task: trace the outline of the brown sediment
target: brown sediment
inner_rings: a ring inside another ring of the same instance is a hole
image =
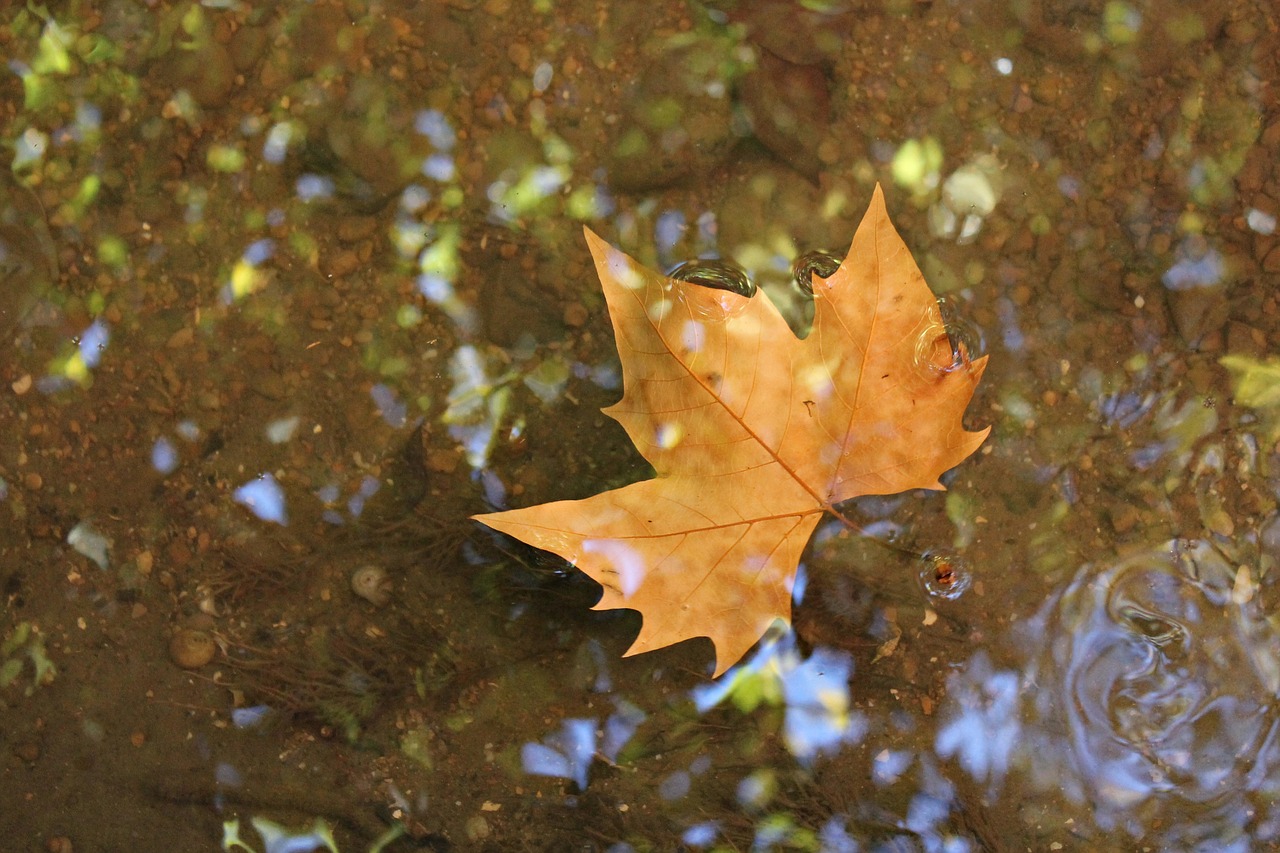
[[[373,805],[365,809],[351,802],[348,793],[309,784],[298,784],[280,776],[269,777],[261,773],[243,774],[236,786],[220,784],[206,766],[149,775],[142,783],[143,789],[152,796],[170,803],[224,809],[228,805],[256,811],[289,811],[312,818],[321,817],[334,821],[365,839],[372,840],[386,832],[389,827],[375,816]]]

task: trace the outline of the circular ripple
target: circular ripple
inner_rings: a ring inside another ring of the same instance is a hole
[[[1091,802],[1102,827],[1122,826],[1136,836],[1154,834],[1168,844],[1200,845],[1243,834],[1280,783],[1276,704],[1280,680],[1280,636],[1256,603],[1235,592],[1238,568],[1231,565],[1206,542],[1177,540],[1158,550],[1133,556],[1108,566],[1086,567],[1061,594],[1051,600],[1033,626],[1043,645],[1027,672],[1039,689],[1034,706],[1044,737],[1036,758],[1045,781]]]
[[[815,250],[803,254],[794,260],[792,270],[794,284],[807,296],[813,296],[813,279],[815,275],[820,278],[828,278],[836,272],[840,265],[841,259],[833,253],[823,250]]]
[[[947,600],[957,600],[972,585],[972,573],[967,562],[957,554],[947,549],[936,549],[925,552],[922,556],[922,564],[917,576],[922,586],[930,596]]]

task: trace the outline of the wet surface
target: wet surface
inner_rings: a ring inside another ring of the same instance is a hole
[[[0,185],[0,831],[18,850],[220,849],[234,835],[249,849],[578,850],[1265,850],[1280,842],[1276,559],[1280,217],[1280,21],[1270,3],[1080,2],[1034,11],[988,2],[514,3],[503,0],[239,4],[120,1],[6,8],[0,21],[4,171]],[[474,513],[591,495],[651,476],[622,430],[598,411],[621,397],[619,360],[582,225],[656,270],[696,261],[720,279],[757,286],[802,334],[813,317],[807,284],[841,258],[876,183],[947,319],[921,364],[944,372],[990,356],[965,425],[993,430],[979,454],[943,478],[948,491],[855,499],[818,525],[796,582],[794,620],[717,681],[706,640],[622,659],[640,626],[635,613],[591,611],[600,590],[569,565],[469,522]]]

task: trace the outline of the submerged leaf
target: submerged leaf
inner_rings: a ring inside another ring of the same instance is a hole
[[[1252,408],[1263,409],[1280,405],[1280,358],[1272,357],[1265,360],[1260,360],[1240,355],[1228,355],[1221,358],[1220,362],[1232,372],[1235,386],[1234,391],[1235,399],[1238,404]]]

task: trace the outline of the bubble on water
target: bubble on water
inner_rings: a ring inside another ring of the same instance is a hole
[[[972,573],[966,561],[954,552],[946,549],[935,549],[924,552],[921,557],[922,564],[918,574],[922,587],[930,596],[947,600],[955,600],[964,594],[972,585]]]
[[[838,269],[841,263],[841,258],[827,250],[814,250],[803,254],[796,258],[792,266],[793,277],[795,285],[807,296],[813,296],[813,280],[814,276],[825,279],[834,274]]]
[[[986,355],[987,347],[985,337],[978,326],[959,313],[954,304],[943,298],[938,298],[938,314],[930,310],[925,313],[917,335],[914,360],[914,367],[930,379],[937,379],[961,369],[968,370],[974,361]]]
[[[695,260],[679,264],[667,275],[669,279],[705,287],[705,292],[683,290],[679,292],[679,297],[689,308],[694,315],[702,319],[717,321],[731,317],[745,310],[757,288],[742,268],[730,263],[718,260]]]
[[[749,298],[755,294],[757,288],[742,268],[724,261],[699,259],[680,263],[668,273],[667,277],[701,286],[731,292]]]

